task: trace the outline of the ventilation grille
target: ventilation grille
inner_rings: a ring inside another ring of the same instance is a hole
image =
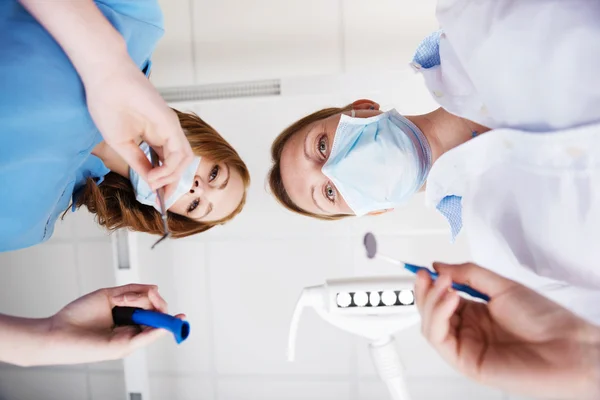
[[[180,102],[201,101],[223,99],[250,97],[277,96],[281,94],[281,80],[268,80],[247,82],[203,85],[167,88],[160,88],[159,92],[167,103]]]

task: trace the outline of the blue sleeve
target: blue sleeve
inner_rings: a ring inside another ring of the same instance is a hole
[[[94,0],[97,5],[103,5],[122,15],[144,22],[164,30],[164,21],[162,12],[157,0]]]

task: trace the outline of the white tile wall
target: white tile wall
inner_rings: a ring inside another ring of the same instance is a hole
[[[368,71],[375,74],[380,70],[405,66],[412,58],[415,48],[426,35],[439,28],[434,15],[435,0],[412,2],[389,0],[370,2],[359,0],[261,0],[249,2],[244,0],[209,1],[205,0],[160,0],[165,16],[166,34],[154,55],[153,81],[159,86],[177,86],[189,84],[211,83],[330,74],[352,71]]]
[[[165,34],[153,56],[153,68],[151,74],[151,81],[158,87],[189,85],[195,83],[194,58],[193,27],[192,22],[193,18],[192,11],[194,0],[158,0],[164,15]]]
[[[412,2],[393,0],[380,0],[376,2],[359,0],[344,0],[344,34],[345,64],[348,71],[359,70],[374,71],[408,64],[412,59],[416,46],[430,33],[438,28],[435,12],[436,0],[424,0],[416,2]]]
[[[89,391],[91,400],[114,400],[123,399],[126,393],[124,376],[122,372],[117,371],[113,372],[93,372],[89,374]]]
[[[2,368],[0,371],[0,399],[13,400],[80,400],[89,398],[87,379],[86,373],[82,371],[59,371],[48,368],[24,369],[16,369]]]
[[[501,392],[466,381],[462,379],[449,378],[437,379],[409,379],[407,383],[408,390],[413,399],[418,400],[462,399],[493,400],[504,400],[504,396]],[[358,400],[390,399],[387,387],[381,382],[370,380],[359,381],[358,396]]]
[[[340,72],[340,9],[338,0],[289,0],[285,1],[263,0],[246,1],[242,0],[224,0],[218,1],[196,0],[193,7],[194,19],[194,32],[196,59],[196,74],[198,83],[241,81],[256,79],[268,79],[299,75],[311,75]]]
[[[438,378],[434,379],[424,378],[408,380],[408,388],[414,399],[425,400],[436,400],[444,398],[457,399],[497,400],[504,400],[504,395],[499,391],[462,379],[448,379]]]
[[[287,336],[291,314],[302,287],[321,283],[325,278],[343,275],[345,270],[353,265],[349,244],[342,240],[332,240],[325,243],[320,240],[254,240],[250,239],[238,242],[233,241],[213,243],[209,249],[210,289],[213,312],[216,369],[218,373],[231,374],[311,374],[340,375],[349,374],[353,340],[348,335],[340,335],[335,329],[323,323],[313,313],[308,313],[300,325],[297,362],[291,364],[286,361]]]
[[[139,242],[141,249],[140,253],[141,277],[144,283],[158,284],[160,292],[169,304],[169,311],[174,314],[184,312],[192,327],[190,338],[180,346],[176,345],[172,337],[164,337],[154,346],[149,349],[147,354],[150,372],[175,374],[182,373],[205,373],[210,371],[210,322],[208,318],[209,313],[205,288],[206,280],[205,245],[199,242],[171,241],[162,244],[151,251],[149,249],[156,239],[148,235],[140,235]]]
[[[73,226],[74,226],[73,237],[80,241],[102,241],[109,242],[110,240],[107,231],[94,222],[94,216],[83,207],[80,211],[73,213],[69,213],[65,220],[61,222],[61,224],[72,220]]]
[[[211,380],[205,378],[187,375],[188,376],[176,376],[165,374],[150,374],[150,387],[152,400],[211,400],[216,399],[214,386]],[[228,398],[221,397],[224,400]]]
[[[0,253],[0,267],[2,271],[2,278],[0,282],[0,312],[17,315],[32,317],[46,317],[53,314],[65,305],[79,296],[78,275],[74,245],[66,243],[48,243],[29,249],[6,253]]]
[[[351,398],[350,385],[346,382],[308,381],[299,381],[259,380],[253,381],[229,379],[219,380],[218,391],[219,399],[236,400],[279,400],[283,399],[296,400],[343,400]]]

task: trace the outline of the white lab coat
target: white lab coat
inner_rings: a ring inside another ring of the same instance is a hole
[[[441,65],[427,70],[421,69],[428,87],[441,106],[455,114],[495,129],[444,154],[434,165],[428,178],[426,200],[433,207],[447,194],[462,196],[464,230],[476,263],[535,289],[589,320],[600,324],[600,71],[600,0],[439,0],[437,14],[444,34],[440,41]]]
[[[442,155],[433,166],[427,180],[426,201],[429,206],[436,206],[442,198],[450,194],[462,196],[462,219],[474,262],[509,278],[522,283],[542,293],[589,320],[600,323],[600,124],[546,135],[528,133],[517,130],[501,129],[490,131]]]
[[[600,0],[438,0],[437,17],[444,34],[440,42],[441,67],[422,70],[432,93],[438,102],[449,111],[492,128],[507,127],[544,132],[600,121]]]

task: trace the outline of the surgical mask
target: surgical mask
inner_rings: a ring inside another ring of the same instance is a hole
[[[353,212],[359,217],[370,212],[393,208],[406,201],[423,186],[431,166],[431,153],[429,144],[421,131],[410,121],[394,110],[389,111],[369,118],[355,118],[353,110],[352,117],[342,114],[328,160],[322,168],[322,172],[330,179]]]
[[[156,210],[161,211],[157,199],[156,191],[153,191],[145,180],[141,178],[139,174],[130,168],[129,171],[130,180],[136,196],[136,200],[141,203],[146,205],[153,206]],[[181,178],[173,194],[167,199],[165,199],[165,207],[168,209],[180,198],[191,189],[201,158],[197,156],[195,156],[191,164],[185,169]],[[151,159],[150,152],[150,148],[148,144],[144,142],[139,146],[149,160]]]

